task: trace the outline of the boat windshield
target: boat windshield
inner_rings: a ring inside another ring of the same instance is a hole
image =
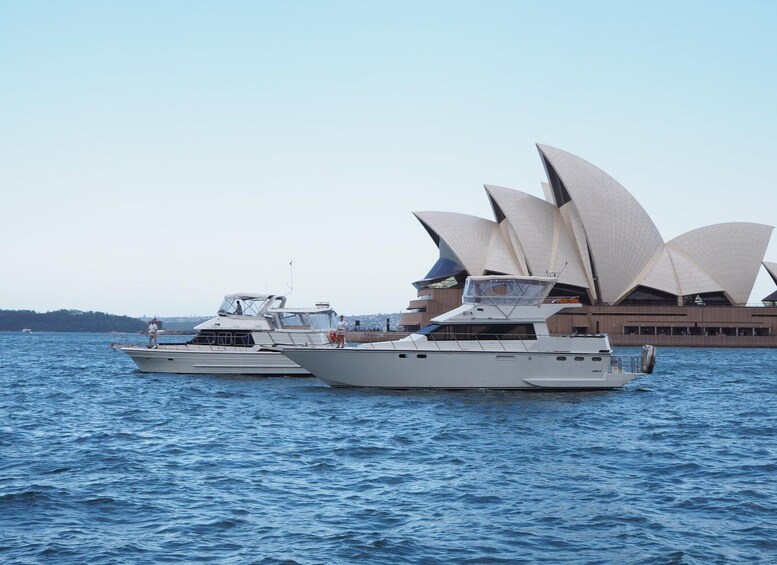
[[[260,315],[264,305],[274,297],[259,297],[246,295],[242,296],[236,295],[232,295],[225,297],[217,313],[223,315],[227,314],[247,316],[256,316]],[[282,298],[275,298],[274,302],[277,303]],[[278,304],[274,304],[270,307],[278,307]]]
[[[310,323],[313,328],[317,330],[331,330],[336,329],[337,323],[337,314],[332,310],[324,312],[310,313]]]
[[[543,302],[555,284],[555,278],[494,276],[490,277],[468,277],[466,282],[462,299],[462,304],[481,304],[539,305]]]
[[[318,312],[305,312],[283,311],[274,313],[275,322],[278,328],[283,329],[302,329],[325,330],[332,330],[336,328],[336,313],[332,310]]]

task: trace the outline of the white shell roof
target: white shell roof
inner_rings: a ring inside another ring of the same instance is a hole
[[[499,223],[499,226],[504,239],[508,244],[512,250],[519,267],[517,274],[524,275],[528,275],[529,271],[526,261],[522,246],[515,231],[508,221]]]
[[[503,213],[505,221],[497,222],[465,214],[438,212],[416,212],[416,216],[433,236],[443,241],[470,275],[477,276],[489,271],[516,274],[560,272],[559,282],[587,289],[591,299],[615,305],[639,285],[680,296],[723,291],[735,305],[747,302],[773,230],[771,226],[749,223],[718,224],[691,231],[665,244],[653,222],[632,195],[609,175],[581,158],[553,147],[537,145],[541,156],[558,176],[569,198],[557,203],[553,187],[543,182],[543,191],[548,201],[508,188],[486,185],[486,190],[494,205],[496,214]],[[777,262],[764,265],[777,284]],[[598,298],[593,274],[598,276]]]
[[[507,188],[487,185],[484,188],[497,205],[519,238],[528,266],[534,276],[538,276],[550,272],[557,272],[564,268],[557,282],[584,287],[588,285],[582,265],[563,223],[560,212],[553,204],[519,191]]]
[[[762,262],[763,265],[776,284],[777,284],[777,263],[769,262]]]
[[[492,221],[478,217],[459,213],[437,212],[414,212],[415,216],[425,225],[442,239],[456,256],[459,262],[467,271],[471,275],[482,275],[486,268],[493,231],[498,224]]]
[[[633,287],[640,285],[645,286],[676,295],[679,295],[679,288],[675,270],[669,251],[663,244],[661,250],[647,268],[647,275],[636,281]]]
[[[505,240],[499,225],[494,223],[489,247],[488,256],[485,264],[484,269],[493,272],[512,274],[523,274],[523,270],[516,257]]]
[[[584,270],[590,297],[594,302],[597,298],[596,290],[593,278],[593,273],[589,258],[588,248],[588,244],[586,240],[585,230],[576,208],[572,203],[568,203],[560,208],[561,215],[568,232],[572,235],[572,239],[577,249],[578,256],[581,260]]]
[[[753,288],[760,264],[766,251],[774,227],[761,224],[735,222],[711,225],[688,232],[670,241],[667,245],[683,252],[695,262],[721,286],[734,304],[746,304]]]
[[[700,266],[691,259],[681,250],[674,247],[669,243],[666,247],[673,264],[678,283],[680,295],[691,295],[715,292],[722,292],[724,289]]]
[[[537,145],[540,154],[547,159],[562,181],[582,221],[598,278],[601,300],[612,304],[624,293],[662,246],[663,240],[649,216],[629,192],[605,172],[577,156],[549,146]]]

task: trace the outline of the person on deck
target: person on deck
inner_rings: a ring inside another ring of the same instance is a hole
[[[235,314],[237,315],[241,315],[243,314],[243,310],[239,300],[238,299],[236,303]]]
[[[158,326],[155,318],[151,320],[151,321],[148,327],[147,334],[148,332],[149,343],[148,347],[156,349],[158,346],[157,338]]]
[[[337,326],[336,334],[336,338],[337,348],[343,348],[345,345],[345,335],[347,331],[347,325],[344,319],[344,315],[340,315],[340,319]]]

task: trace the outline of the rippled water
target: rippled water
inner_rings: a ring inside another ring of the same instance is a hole
[[[139,374],[128,357],[107,347],[115,336],[92,334],[0,334],[0,561],[14,563],[140,563],[144,562],[313,563],[466,563],[567,562],[656,563],[777,562],[777,350],[661,349],[656,373],[632,382],[625,390],[605,393],[389,392],[331,389],[312,378],[252,378]]]

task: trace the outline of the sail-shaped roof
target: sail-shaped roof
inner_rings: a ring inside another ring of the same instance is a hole
[[[575,245],[571,240],[559,211],[553,204],[525,193],[512,189],[489,185],[484,187],[494,206],[497,217],[503,214],[519,238],[528,268],[534,276],[544,276],[549,272],[558,272],[563,270],[559,276],[559,282],[585,288],[589,285],[580,259],[577,254]]]
[[[549,272],[560,272],[559,282],[585,290],[593,303],[616,304],[626,299],[640,286],[676,296],[723,293],[733,305],[747,302],[773,230],[771,226],[741,222],[711,225],[691,231],[665,243],[646,212],[626,189],[600,169],[573,154],[545,145],[537,145],[549,182],[543,184],[544,200],[513,189],[489,185],[485,186],[496,221],[463,214],[439,212],[419,212],[415,214],[439,246],[442,262],[426,280],[464,270],[472,276],[489,272],[543,275]],[[763,263],[771,275],[777,283],[777,263]]]
[[[710,277],[716,281],[734,304],[746,304],[754,285],[758,270],[767,248],[774,227],[761,224],[738,222],[731,222],[706,226],[686,233],[670,241],[667,245],[683,252],[701,267]]]
[[[629,192],[614,179],[597,167],[575,155],[547,145],[537,145],[550,182],[556,205],[560,207],[570,202],[574,205],[583,223],[594,274],[597,279],[600,298],[603,302],[613,303],[622,297],[632,283],[661,248],[663,240],[649,216]]]
[[[437,212],[415,212],[414,214],[422,223],[433,237],[442,238],[455,255],[461,265],[472,275],[482,275],[485,271],[493,232],[497,224],[493,221],[474,216],[459,213]]]
[[[764,262],[762,263],[773,280],[777,285],[777,263],[771,262]]]

